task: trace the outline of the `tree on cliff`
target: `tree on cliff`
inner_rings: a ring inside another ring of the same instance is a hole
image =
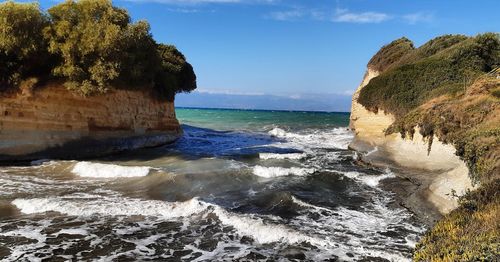
[[[36,74],[45,73],[48,67],[46,63],[48,56],[46,48],[46,43],[42,35],[42,30],[48,23],[48,19],[40,10],[38,4],[34,3],[26,3],[20,4],[9,1],[0,4],[0,90],[17,85],[23,79]]]
[[[37,4],[24,4],[9,2],[0,4],[0,90],[8,86],[16,86],[27,77],[36,76],[45,79],[55,77],[63,81],[66,87],[83,95],[103,94],[113,87],[148,90],[158,98],[172,100],[176,93],[193,91],[196,87],[196,77],[192,67],[175,47],[156,43],[151,34],[149,24],[145,21],[132,22],[126,10],[112,6],[111,0],[68,0],[49,9],[47,14],[41,12]]]
[[[196,89],[196,75],[194,74],[193,67],[186,60],[185,56],[172,45],[159,44],[157,49],[161,59],[161,67],[157,77],[156,87],[155,90],[160,96],[171,100],[176,93],[185,92],[190,92]],[[168,88],[173,86],[176,88]]]
[[[127,37],[129,28],[135,25],[129,25],[130,18],[125,9],[113,7],[110,1],[104,0],[82,0],[77,2],[73,1],[67,1],[53,7],[48,10],[52,21],[51,25],[45,29],[45,34],[49,42],[49,52],[62,56],[61,63],[54,68],[54,73],[67,79],[66,86],[71,89],[77,90],[86,95],[105,92],[110,85],[120,74],[123,54],[128,41]]]

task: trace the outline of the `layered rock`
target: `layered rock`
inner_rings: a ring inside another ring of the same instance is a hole
[[[429,153],[428,148],[428,143],[417,131],[412,139],[404,139],[398,134],[385,135],[385,131],[395,120],[394,116],[381,110],[375,113],[368,110],[358,102],[359,93],[373,78],[378,76],[379,72],[369,67],[361,84],[353,96],[350,126],[355,133],[355,138],[349,147],[363,153],[362,159],[366,162],[380,166],[395,166],[422,171],[417,179],[422,188],[420,194],[437,208],[440,213],[445,214],[458,207],[457,201],[452,192],[462,194],[468,189],[473,187],[468,174],[468,169],[465,163],[455,154],[456,150],[452,145],[443,144],[435,138]]]
[[[0,97],[0,161],[16,161],[43,158],[76,158],[96,156],[137,148],[157,146],[171,142],[178,138],[182,132],[176,118],[173,102],[157,101],[144,91],[136,90],[113,90],[103,95],[88,97],[84,97],[69,91],[61,85],[54,83],[34,90],[26,89],[16,94],[5,97]]]

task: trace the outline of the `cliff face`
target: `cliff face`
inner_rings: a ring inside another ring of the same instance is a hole
[[[378,71],[369,68],[361,84],[353,96],[350,126],[356,135],[350,146],[354,150],[365,153],[362,157],[364,161],[380,166],[396,166],[423,171],[422,175],[429,171],[427,177],[419,177],[420,182],[424,187],[421,193],[424,198],[435,206],[443,215],[458,207],[456,199],[450,196],[453,189],[458,194],[462,194],[468,189],[473,187],[468,174],[468,169],[465,163],[455,154],[454,146],[444,144],[434,139],[431,150],[428,154],[428,143],[417,131],[412,139],[404,139],[398,134],[385,135],[385,131],[395,120],[394,116],[381,110],[376,113],[369,111],[358,102],[359,93],[372,79],[379,75]]]
[[[44,158],[67,158],[90,157],[138,148],[156,146],[171,142],[178,138],[182,132],[176,118],[173,102],[163,102],[152,99],[149,95],[142,91],[114,90],[106,94],[92,97],[83,97],[69,91],[64,87],[58,84],[50,84],[44,87],[33,90],[26,89],[15,95],[7,97],[0,97],[0,161],[11,161]]]

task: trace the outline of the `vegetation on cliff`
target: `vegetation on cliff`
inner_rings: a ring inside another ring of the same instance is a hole
[[[62,80],[67,88],[84,95],[91,95],[103,93],[114,87],[127,88],[139,88],[149,90],[158,98],[171,100],[176,93],[193,91],[196,87],[196,77],[192,67],[175,47],[156,43],[151,34],[149,24],[145,21],[132,22],[126,10],[112,6],[111,0],[68,0],[42,12],[37,3],[15,3],[10,1],[0,4],[0,27],[5,30],[0,30],[0,92],[18,87],[22,81],[31,78],[43,80]]]
[[[375,112],[381,109],[395,116],[395,122],[386,130],[386,134],[399,133],[404,137],[412,138],[417,129],[428,141],[430,151],[434,137],[445,143],[454,144],[458,154],[468,165],[472,181],[481,186],[477,191],[469,193],[460,199],[461,206],[447,216],[432,229],[428,233],[417,247],[414,258],[418,261],[466,261],[489,260],[499,254],[498,242],[500,238],[500,200],[498,194],[500,187],[500,83],[499,75],[500,55],[500,38],[498,34],[488,33],[473,37],[459,35],[448,35],[436,38],[416,49],[405,39],[400,39],[382,48],[368,66],[372,69],[379,70],[380,74],[361,90],[358,101],[368,109]]]

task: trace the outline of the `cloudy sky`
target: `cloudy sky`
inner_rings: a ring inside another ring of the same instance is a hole
[[[198,96],[219,94],[228,96],[247,95],[264,99],[268,96],[279,96],[298,102],[303,98],[313,100],[317,97],[341,96],[347,101],[363,76],[367,61],[383,45],[397,38],[405,36],[413,40],[417,46],[436,36],[449,33],[473,35],[483,32],[500,30],[500,21],[498,14],[500,4],[499,0],[114,0],[115,5],[127,8],[134,20],[147,19],[150,23],[156,41],[174,44],[185,54],[194,67],[198,77]],[[41,5],[46,8],[58,1],[44,0]],[[331,110],[339,110],[335,104]],[[182,97],[179,102],[189,99]]]

